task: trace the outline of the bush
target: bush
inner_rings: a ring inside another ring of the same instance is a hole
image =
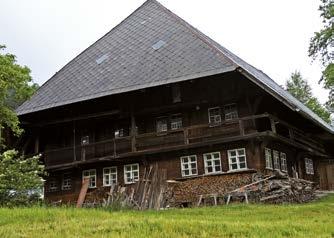
[[[31,205],[41,200],[41,193],[43,184],[44,166],[39,163],[39,156],[35,156],[28,158],[18,155],[18,152],[14,150],[8,150],[0,154],[0,206],[14,206]]]

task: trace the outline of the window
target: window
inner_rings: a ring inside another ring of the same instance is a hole
[[[48,182],[48,190],[49,192],[53,192],[58,191],[58,183],[56,179],[55,178],[51,178]]]
[[[118,129],[117,131],[116,129],[114,133],[115,137],[115,138],[119,138],[124,136],[124,129]]]
[[[207,153],[202,156],[204,157],[205,173],[207,174],[221,172],[221,159],[220,152],[215,152],[213,153]]]
[[[125,165],[124,168],[124,178],[125,184],[129,184],[133,183],[137,181],[139,181],[139,164],[137,163],[138,164],[133,164]]]
[[[214,108],[210,108],[208,109],[209,121],[210,124],[214,124],[221,123],[222,119],[221,121],[221,111],[220,107],[216,107]]]
[[[310,174],[313,175],[314,173],[314,171],[313,160],[308,158],[305,158],[305,166],[306,174]]]
[[[115,166],[113,167],[111,167],[103,168],[103,186],[110,186],[117,183],[117,167]]]
[[[282,152],[280,154],[281,170],[284,172],[287,172],[287,161],[286,154]]]
[[[190,156],[185,156],[181,157],[181,172],[183,177],[195,175],[197,175],[197,157],[196,155],[192,155]]]
[[[72,180],[70,176],[70,174],[65,174],[63,175],[62,186],[62,190],[71,190],[72,186]]]
[[[271,149],[267,148],[265,148],[265,155],[266,169],[273,169],[272,158],[272,156]]]
[[[166,132],[168,128],[167,125],[167,118],[158,118],[156,123],[157,131],[158,132]]]
[[[225,120],[232,120],[238,118],[238,116],[237,105],[235,104],[224,105],[224,110]]]
[[[229,168],[231,170],[229,171],[247,169],[246,158],[245,148],[242,148],[238,149],[228,150]]]
[[[89,179],[89,186],[87,187],[92,188],[96,188],[96,170],[94,169],[90,169],[92,170],[84,170],[83,173],[83,180],[85,179]]]
[[[89,143],[89,136],[83,136],[81,139],[81,144],[84,145],[90,144]]]
[[[182,128],[182,117],[179,115],[175,115],[171,117],[171,123],[170,121],[171,129],[172,130],[176,130]]]
[[[273,157],[274,169],[276,170],[280,170],[279,154],[279,152],[275,150],[273,150]]]

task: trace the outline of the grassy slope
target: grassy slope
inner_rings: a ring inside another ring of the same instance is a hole
[[[0,238],[13,237],[290,237],[334,237],[334,196],[332,195],[320,201],[302,205],[283,205],[279,206],[269,205],[237,205],[188,209],[180,209],[156,212],[157,211],[126,211],[112,212],[96,209],[52,208],[30,208],[0,209]]]

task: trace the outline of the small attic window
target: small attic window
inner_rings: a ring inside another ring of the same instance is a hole
[[[96,63],[99,64],[100,64],[104,61],[109,58],[108,54],[105,54],[103,55],[97,59],[96,58]]]
[[[152,47],[154,50],[158,50],[159,49],[164,45],[165,45],[165,42],[161,40],[159,40],[159,41],[155,43]]]

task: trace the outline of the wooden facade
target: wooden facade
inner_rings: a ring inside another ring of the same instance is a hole
[[[116,179],[118,184],[124,185],[124,165],[138,163],[140,176],[146,166],[157,162],[160,168],[166,168],[169,180],[182,180],[197,177],[216,175],[228,176],[230,174],[259,171],[267,173],[273,170],[266,168],[265,148],[270,149],[274,161],[274,153],[279,154],[279,170],[282,166],[281,155],[285,154],[288,175],[318,181],[317,167],[321,160],[329,157],[329,151],[319,137],[308,132],[306,128],[299,126],[304,125],[305,119],[292,114],[275,99],[252,83],[239,73],[235,72],[190,81],[147,89],[135,92],[107,97],[73,106],[27,116],[22,118],[26,124],[26,131],[34,135],[32,140],[27,140],[23,146],[25,153],[41,153],[49,175],[45,188],[45,198],[51,200],[76,201],[80,191],[84,170],[95,170],[97,188],[103,187],[103,168],[116,167]],[[228,151],[245,148],[246,167],[239,169],[231,169]],[[182,176],[181,157],[196,155],[196,173],[192,176]],[[204,154],[218,152],[221,167],[211,174],[205,170]],[[314,174],[306,174],[304,158],[310,158],[313,162]],[[216,115],[216,121],[210,121],[210,108],[218,108]],[[173,91],[177,88],[179,98],[175,103]],[[232,111],[224,111],[227,105]],[[162,130],[159,121],[163,121]],[[235,113],[231,118],[229,113]],[[299,119],[302,123],[295,123]],[[35,118],[39,118],[38,124]]]

